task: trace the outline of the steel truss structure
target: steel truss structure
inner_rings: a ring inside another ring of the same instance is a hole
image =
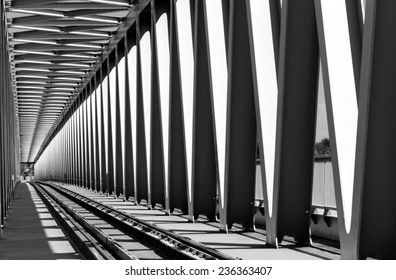
[[[0,6],[0,13],[1,17],[0,22],[0,227],[0,233],[4,225],[13,196],[14,185],[19,181],[20,170],[19,125],[15,110],[16,101],[14,98],[12,81],[10,64],[9,63],[9,50],[6,29],[5,7],[3,1]]]
[[[190,0],[112,1],[76,1],[14,0],[7,9],[13,19],[8,24],[12,72],[1,78],[5,81],[14,80],[22,150],[22,161],[35,159],[36,178],[73,184],[100,192],[131,199],[137,203],[146,202],[151,207],[162,206],[170,215],[175,208],[185,211],[193,222],[203,213],[209,220],[219,216],[222,230],[227,231],[238,221],[247,229],[255,228],[253,210],[255,195],[256,150],[259,146],[264,198],[267,244],[278,246],[286,234],[303,243],[310,243],[311,206],[315,131],[318,88],[324,89],[331,145],[341,250],[343,259],[364,259],[371,256],[389,259],[396,258],[392,240],[396,233],[396,221],[391,216],[396,210],[396,160],[392,146],[396,138],[395,121],[394,66],[396,62],[396,42],[394,38],[396,3],[390,0],[318,0],[228,0]],[[35,133],[36,129],[42,129],[42,116],[51,111],[46,96],[57,96],[58,86],[53,77],[70,78],[67,83],[74,83],[52,119],[44,133]],[[33,81],[45,83],[38,99],[39,110],[35,126],[26,126],[28,119],[22,116],[33,109],[23,97],[26,82],[33,91]],[[9,82],[2,84],[12,108],[11,86]],[[86,40],[74,32],[74,27],[92,34]],[[108,7],[112,12],[94,10],[91,2]],[[25,23],[31,20],[37,30],[27,31]],[[51,52],[49,59],[30,51]],[[42,13],[19,18],[18,13],[28,14],[34,10]],[[17,128],[12,125],[9,135],[17,137]],[[9,197],[2,193],[3,211]],[[2,59],[7,60],[5,44],[3,40]],[[15,116],[10,108],[6,120]],[[118,25],[112,31],[103,32],[112,25]],[[63,69],[70,68],[73,73],[69,76]],[[88,61],[82,55],[94,55]],[[78,2],[79,10],[70,7]]]

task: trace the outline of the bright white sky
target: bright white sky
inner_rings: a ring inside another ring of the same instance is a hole
[[[327,121],[327,118],[325,105],[324,94],[323,81],[320,77],[319,84],[318,102],[317,115],[317,122],[316,133],[315,142],[319,142],[322,139],[326,137],[327,139],[329,136]]]

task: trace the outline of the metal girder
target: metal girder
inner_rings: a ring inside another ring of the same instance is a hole
[[[64,88],[57,88],[56,90],[57,94],[58,92],[63,93],[71,93],[73,92],[73,88],[68,88],[70,89]],[[32,91],[37,90],[37,89],[33,87],[29,88],[30,87],[26,87],[16,86],[22,91]],[[43,88],[45,89],[40,89],[40,92],[46,93],[47,92],[53,93],[54,89],[50,88]]]
[[[131,98],[136,97],[130,92],[135,92],[136,88],[130,88],[131,85],[130,80],[130,71],[131,73],[131,80],[137,77],[132,77],[133,69],[129,70],[129,65],[133,65],[133,61],[129,62],[129,46],[136,44],[135,39],[126,32],[124,42],[125,68],[125,85],[124,120],[125,118],[124,127],[124,143],[131,143],[129,145],[125,144],[124,159],[124,170],[125,199],[129,200],[128,199],[133,196],[136,202],[135,185],[135,180],[136,176],[135,173],[136,167],[135,158],[136,150],[132,147],[136,147],[135,139],[138,138],[134,135],[135,131],[131,128],[135,126],[131,123],[134,122],[136,114],[132,114],[135,112],[135,108],[132,108],[131,103]],[[136,103],[136,98],[134,100]],[[98,154],[98,151],[95,153]]]
[[[353,224],[357,226],[357,250],[350,255],[362,260],[371,256],[383,259],[395,259],[395,253],[392,238],[396,232],[396,224],[392,216],[395,210],[396,191],[393,185],[396,179],[394,170],[395,166],[393,151],[384,151],[384,147],[395,141],[396,134],[394,130],[389,128],[394,126],[395,122],[394,108],[396,100],[393,91],[395,87],[395,80],[393,76],[396,57],[394,51],[396,44],[395,38],[389,35],[394,33],[396,27],[394,14],[396,10],[396,2],[388,1],[367,1],[363,40],[360,84],[359,89],[357,138],[356,149],[356,163],[352,211]]]
[[[55,99],[64,100],[68,100],[72,97],[71,95],[63,94],[51,95],[53,94],[40,94],[41,101],[42,100],[57,100]],[[26,95],[28,95],[27,93]],[[32,96],[31,98],[33,98]]]
[[[15,39],[21,39],[32,38],[36,39],[47,38],[49,37],[46,36],[54,36],[55,40],[59,38],[62,34],[60,30],[61,29],[57,29],[52,32],[46,31],[38,31],[40,30],[32,31],[15,32],[12,37]],[[51,38],[49,38],[49,39],[53,39]]]
[[[95,174],[96,170],[95,169],[97,164],[95,161],[95,154],[94,141],[96,134],[94,134],[94,119],[93,110],[95,109],[93,104],[94,100],[94,97],[91,93],[89,107],[90,108],[89,112],[90,130],[89,132],[90,136],[90,144],[89,142],[90,148],[90,156],[89,160],[90,166],[90,176],[89,178],[90,184],[89,186],[90,190],[96,191],[96,179]],[[95,90],[92,86],[92,80],[90,84],[89,82],[89,92],[93,92]]]
[[[9,9],[9,12],[32,14],[36,16],[31,16],[19,18],[17,17],[11,22],[14,24],[34,23],[38,22],[52,20],[56,18],[61,19],[81,19],[91,21],[117,23],[118,21],[117,17],[113,16],[98,16],[96,12],[95,17],[89,16],[91,17],[82,17],[82,15],[85,15],[87,10],[64,11],[44,10],[37,11],[33,10],[21,9]],[[111,13],[113,10],[105,10],[101,13]],[[126,10],[116,10],[119,11],[123,11],[124,14]],[[87,14],[92,14],[92,13]]]
[[[44,99],[44,101],[50,102],[59,101],[63,103],[67,103],[69,99],[53,98],[49,99]],[[42,98],[26,97],[18,97],[19,100],[28,101],[42,100]]]
[[[42,24],[46,25],[50,25],[50,22],[48,22],[53,20],[53,17],[49,16],[40,15],[36,15],[34,16],[29,16],[25,17],[17,18],[12,19],[12,24],[15,25],[25,24],[34,25],[40,26]]]
[[[76,1],[52,1],[48,0],[47,3],[38,5],[34,3],[34,1],[25,0],[23,3],[18,1],[13,1],[11,7],[12,8],[26,8],[34,10],[51,9],[77,10],[80,9],[92,9],[93,5],[93,2],[89,3],[89,1],[79,1],[77,4]],[[107,5],[103,3],[97,2],[94,4],[96,9],[105,10],[111,10],[115,8],[120,6],[111,5]],[[124,7],[127,8],[127,6]]]
[[[242,223],[246,229],[254,229],[254,224],[253,217],[251,213],[254,202],[255,188],[256,152],[256,121],[253,88],[252,65],[252,60],[248,57],[243,57],[241,54],[249,55],[250,51],[248,27],[247,7],[246,2],[235,0],[230,2],[228,45],[228,66],[227,121],[226,156],[225,160],[226,166],[225,172],[224,203],[220,213],[221,224],[224,229],[231,228],[232,224],[236,222]]]
[[[64,45],[67,44],[74,44],[72,43],[78,44],[82,44],[90,42],[95,43],[99,43],[99,45],[102,45],[104,41],[108,42],[107,41],[108,38],[104,39],[105,38],[100,38],[94,37],[90,38],[86,37],[85,39],[80,38],[76,39],[67,38],[63,39],[58,39],[57,42]]]
[[[84,9],[68,11],[64,12],[65,16],[72,17],[90,15],[96,15],[101,14],[114,12],[125,11],[125,8],[111,9],[112,8],[106,9],[94,8],[96,9]]]
[[[83,102],[80,107],[81,108],[81,112],[80,119],[81,129],[80,131],[82,136],[81,139],[82,154],[81,154],[82,176],[82,186],[87,189],[88,188],[87,171],[88,164],[87,163],[87,130],[88,132],[87,125],[87,102],[85,102],[87,98],[87,89],[86,87],[82,94],[82,102]]]
[[[18,67],[25,68],[33,67],[39,69],[52,69],[50,70],[59,69],[69,69],[80,70],[84,69],[85,70],[90,68],[90,65],[88,64],[82,64],[74,66],[73,65],[57,64],[47,65],[49,64],[32,63],[20,61],[22,62],[19,65],[18,63]]]
[[[68,73],[50,72],[33,71],[29,71],[21,70],[20,71],[16,71],[16,75],[17,77],[19,76],[23,77],[24,76],[29,76],[31,75],[45,77],[59,77],[72,78],[70,77],[78,78],[83,75],[86,74],[76,73]]]
[[[107,32],[100,29],[108,29],[109,27],[113,28],[114,27],[101,23],[97,23],[95,26],[94,24],[90,25],[89,23],[93,23],[90,21],[86,23],[88,24],[82,25],[74,24],[70,24],[70,26],[64,26],[60,27],[60,30],[64,32],[71,32],[86,31],[90,34],[89,30],[94,30],[90,32],[92,33],[99,34],[106,34],[110,35],[108,31]]]
[[[55,51],[53,52],[61,51],[65,51],[77,53],[85,53],[91,51],[96,51],[101,49],[101,45],[99,44],[97,45],[93,44],[77,46],[74,44],[67,45],[69,44],[62,45],[60,44],[42,44],[31,43],[27,44],[14,45],[14,50],[27,51]]]
[[[115,188],[114,159],[113,152],[114,154],[113,144],[114,138],[112,132],[112,128],[113,124],[112,121],[112,117],[111,111],[112,113],[111,100],[111,92],[110,69],[110,57],[106,60],[107,68],[107,82],[106,86],[107,88],[106,92],[107,98],[107,119],[105,119],[105,126],[107,126],[107,133],[106,137],[107,153],[108,157],[106,158],[107,162],[106,166],[107,166],[106,182],[107,186],[107,195],[114,195]]]
[[[20,0],[11,2],[12,3],[12,7],[14,7],[18,5],[20,6],[29,5],[35,6],[40,5],[46,5],[54,2],[55,1],[47,0]],[[77,1],[69,0],[64,0],[60,2],[75,2]]]
[[[15,54],[15,58],[18,60],[25,60],[44,61],[55,62],[62,61],[62,63],[68,62],[72,63],[75,62],[79,63],[82,62],[86,62],[90,63],[95,62],[95,57],[79,57],[77,56],[73,58],[68,56],[69,57],[63,56],[58,56],[54,54],[53,56],[39,55],[38,55],[22,53],[20,54]]]
[[[319,62],[319,52],[314,4],[313,0],[294,1],[284,0],[282,4],[279,57],[279,72],[278,81],[279,89],[277,133],[276,137],[274,186],[272,216],[267,221],[267,243],[277,246],[286,234],[293,236],[297,242],[310,242],[310,216],[313,170],[313,148],[314,144]],[[299,148],[295,149],[296,144]]]
[[[34,22],[33,26],[38,27],[60,26],[63,30],[71,30],[76,31],[74,30],[89,29],[97,29],[104,28],[115,27],[120,23],[116,22],[108,22],[110,23],[96,22],[91,20],[73,19],[62,19],[54,20],[52,17],[50,20]],[[16,19],[11,22],[15,25],[18,25],[18,21]],[[81,28],[72,28],[75,26],[79,26]],[[67,27],[71,27],[70,29]]]
[[[159,65],[159,60],[157,47],[158,43],[157,38],[156,25],[157,19],[155,15],[155,11],[156,1],[151,1],[150,5],[151,11],[150,35],[151,49],[150,55],[151,57],[151,92],[143,92],[144,95],[151,94],[150,110],[146,112],[147,106],[144,107],[145,113],[145,119],[150,113],[150,124],[151,128],[150,131],[146,131],[146,137],[149,133],[151,134],[150,138],[146,138],[146,144],[147,153],[150,158],[150,163],[148,167],[150,170],[149,174],[150,190],[150,205],[154,208],[157,203],[165,207],[165,188],[167,184],[166,168],[164,163],[167,159],[168,155],[164,155],[164,151],[168,148],[167,145],[168,139],[163,139],[162,134],[165,133],[162,129],[164,125],[161,118],[165,118],[164,122],[169,120],[169,116],[165,113],[162,117],[159,112],[167,112],[169,108],[161,108],[161,96]],[[169,46],[160,46],[169,49]],[[169,97],[167,101],[169,102]]]
[[[211,103],[211,83],[209,59],[208,38],[207,32],[208,26],[206,22],[206,13],[204,1],[195,1],[194,14],[194,32],[193,36],[194,44],[194,96],[195,100],[194,105],[194,141],[193,151],[195,155],[193,161],[192,174],[193,180],[192,184],[193,200],[192,204],[194,219],[198,218],[199,214],[204,214],[211,220],[215,219],[216,215],[217,187],[217,179],[214,136],[213,111]]]
[[[65,102],[60,103],[56,103],[47,102],[43,103],[44,106],[42,107],[46,107],[47,105],[51,107],[61,107],[63,108]],[[28,102],[30,101],[20,101],[21,106],[22,105],[27,103]]]
[[[100,176],[100,192],[102,193],[106,193],[108,189],[108,184],[106,178],[106,164],[107,156],[105,150],[106,150],[105,143],[105,129],[104,106],[104,97],[102,81],[104,77],[103,74],[103,70],[104,69],[100,68],[99,73],[99,79],[100,83],[99,90],[100,107],[98,111],[99,116],[100,120],[100,142],[101,144],[99,149],[101,156],[100,167],[101,171]]]
[[[137,18],[135,27],[136,29],[136,50],[137,54],[136,59],[136,104],[137,102],[136,111],[136,122],[137,127],[136,132],[137,136],[136,145],[136,159],[137,157],[136,163],[137,167],[136,168],[136,202],[140,203],[142,199],[148,200],[149,191],[148,186],[148,181],[147,158],[146,147],[145,134],[144,123],[143,100],[142,70],[141,52],[141,48],[140,44],[141,38],[141,30],[140,19],[141,15]]]
[[[193,125],[192,121],[193,111],[193,85],[192,81],[193,73],[193,66],[187,70],[182,66],[192,66],[193,60],[192,21],[188,22],[186,26],[192,26],[185,31],[189,34],[178,34],[178,20],[183,21],[177,18],[177,5],[176,1],[172,0],[170,2],[169,16],[170,42],[170,56],[169,61],[170,65],[169,82],[170,80],[169,135],[169,157],[168,194],[169,200],[167,208],[172,213],[176,208],[189,213],[190,219],[192,219],[192,205],[190,199],[191,195],[192,169],[191,161],[192,157],[192,137]],[[180,50],[183,46],[179,46],[179,35],[189,39],[185,51],[186,57],[179,58]],[[191,83],[183,87],[181,75],[185,75],[190,78]],[[184,11],[179,11],[179,16],[182,12],[186,17],[182,19],[191,20],[191,10],[189,9],[187,13]],[[190,2],[184,1],[185,6]],[[181,146],[186,149],[180,149]]]
[[[115,67],[114,71],[116,71],[115,78],[115,92],[111,92],[111,94],[116,96],[115,101],[115,140],[114,138],[115,144],[115,150],[113,151],[115,156],[114,167],[115,165],[115,177],[114,181],[115,185],[115,192],[116,198],[122,194],[123,197],[125,197],[125,188],[123,174],[123,163],[122,154],[123,150],[121,128],[121,122],[120,95],[125,93],[121,93],[119,89],[119,82],[120,84],[119,76],[118,61],[119,63],[118,54],[118,50],[116,46],[115,53]]]
[[[102,41],[107,41],[109,38],[109,34],[105,32],[100,33],[100,32],[96,33],[95,35],[91,35],[87,32],[86,34],[78,34],[68,33],[64,31],[55,32],[39,31],[28,31],[26,32],[18,32],[13,35],[15,39],[26,39],[49,40],[57,40],[61,42],[64,40],[69,42]]]
[[[93,164],[94,174],[93,172],[94,191],[99,192],[100,190],[100,181],[101,183],[100,176],[101,172],[100,167],[99,141],[98,120],[99,122],[98,113],[99,109],[98,102],[98,87],[96,81],[96,74],[91,81],[91,88],[94,92],[94,96],[91,96],[91,121],[92,119],[91,125],[93,133],[93,145],[94,149],[93,154],[94,159]]]

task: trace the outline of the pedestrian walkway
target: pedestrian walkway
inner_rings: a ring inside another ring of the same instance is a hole
[[[15,196],[12,202],[7,220],[0,239],[0,260],[34,260],[75,259],[82,259],[83,257],[76,251],[49,212],[47,208],[32,186],[29,184],[21,183],[16,186],[15,191]]]

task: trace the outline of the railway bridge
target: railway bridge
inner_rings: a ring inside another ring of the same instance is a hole
[[[0,220],[1,224],[0,259],[45,259],[60,258],[117,259],[395,259],[396,214],[396,150],[392,148],[396,140],[396,36],[396,2],[391,0],[237,0],[2,0],[1,5],[0,70]],[[318,156],[313,146],[322,138],[330,138],[330,152]]]

